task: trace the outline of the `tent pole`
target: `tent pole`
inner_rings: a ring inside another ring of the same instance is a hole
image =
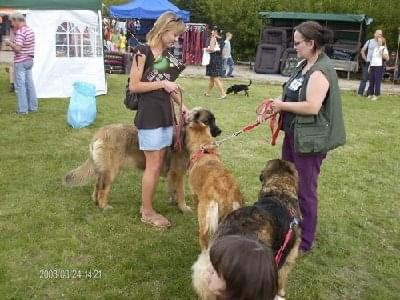
[[[396,54],[395,65],[395,69],[393,75],[393,85],[395,82],[396,78],[400,77],[399,76],[399,55],[400,37],[400,27],[398,27],[398,40]]]

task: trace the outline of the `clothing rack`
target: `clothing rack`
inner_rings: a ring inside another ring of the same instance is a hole
[[[185,31],[182,36],[182,61],[187,64],[194,64],[196,65],[201,64],[203,51],[203,48],[207,47],[208,33],[209,32],[208,25],[203,23],[185,23]]]

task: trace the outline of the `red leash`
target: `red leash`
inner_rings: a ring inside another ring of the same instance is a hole
[[[183,91],[179,90],[181,96],[181,100],[179,106],[179,119],[177,123],[174,107],[174,104],[172,98],[171,99],[170,97],[173,122],[175,134],[175,142],[173,147],[175,151],[181,152],[183,148],[182,133],[182,128],[184,123],[183,104],[183,97],[182,92]]]
[[[270,127],[272,135],[271,145],[275,145],[279,134],[279,132],[282,126],[282,113],[273,113],[271,108],[272,100],[266,99],[258,106],[256,110],[257,116],[257,120],[255,123],[247,125],[240,130],[236,132],[229,136],[218,141],[214,141],[210,146],[214,146],[218,147],[224,142],[233,138],[234,138],[242,133],[248,132],[252,130],[256,127],[262,124],[266,120],[270,119]],[[275,130],[276,116],[279,115],[279,118],[277,127]],[[203,146],[206,147],[207,145]]]
[[[257,122],[260,124],[268,119],[269,119],[270,126],[272,137],[271,141],[271,145],[276,145],[276,141],[278,137],[280,131],[282,127],[282,123],[283,119],[281,113],[273,113],[272,107],[271,107],[273,100],[269,99],[265,99],[257,108],[256,110],[257,116]],[[275,130],[275,126],[277,115],[279,115],[277,128]]]
[[[284,242],[280,248],[275,256],[275,261],[277,266],[279,266],[280,261],[283,254],[283,253],[292,237],[293,232],[293,228],[298,225],[298,220],[295,218],[293,218],[292,223],[291,221],[290,226],[286,234]]]

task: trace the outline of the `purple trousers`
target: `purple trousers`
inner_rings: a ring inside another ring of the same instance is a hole
[[[383,77],[383,66],[371,66],[370,68],[369,81],[368,95],[372,95],[379,96],[380,94],[381,84]]]
[[[318,205],[317,190],[318,177],[320,172],[320,167],[324,158],[326,157],[326,154],[306,155],[302,155],[295,152],[294,145],[294,135],[292,130],[286,130],[282,150],[282,159],[294,163],[299,175],[299,191],[298,195],[299,199],[299,204],[303,219],[300,224],[302,239],[300,247],[301,250],[306,251],[310,250],[313,246],[317,223],[317,209]]]

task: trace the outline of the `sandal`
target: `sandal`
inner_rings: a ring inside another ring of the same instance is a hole
[[[146,217],[143,213],[141,216],[141,222],[152,226],[158,229],[163,229],[167,228],[171,226],[171,223],[163,216],[159,214],[156,214],[150,217]]]

